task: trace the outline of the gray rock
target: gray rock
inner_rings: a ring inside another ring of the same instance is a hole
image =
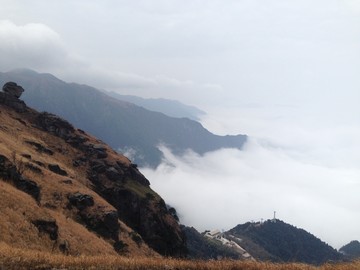
[[[17,98],[21,98],[20,97],[24,91],[24,89],[19,85],[18,85],[14,82],[8,82],[6,83],[5,83],[2,89],[3,89],[3,91]]]
[[[63,119],[55,115],[45,112],[41,113],[37,116],[36,122],[40,129],[41,129],[59,137],[63,139],[69,139],[74,132],[75,130],[73,126],[70,123]]]
[[[49,164],[48,167],[51,171],[55,173],[63,176],[67,176],[68,175],[66,171],[60,168],[60,166],[56,164]]]
[[[20,176],[19,179],[16,179],[15,184],[16,187],[20,190],[28,194],[33,197],[36,201],[39,201],[40,199],[40,188],[37,184],[37,183],[24,177]]]
[[[94,200],[92,196],[87,194],[83,194],[78,192],[77,193],[68,195],[68,199],[71,204],[77,208],[77,209],[82,210],[86,208],[94,205]]]
[[[37,184],[37,183],[33,181],[22,176],[14,164],[11,163],[5,156],[1,155],[0,156],[0,179],[10,181],[16,188],[28,194],[33,197],[36,201],[40,201],[40,188]]]
[[[123,173],[121,173],[113,167],[108,167],[110,168],[107,168],[105,173],[108,179],[112,181],[121,181],[124,177],[123,178]]]

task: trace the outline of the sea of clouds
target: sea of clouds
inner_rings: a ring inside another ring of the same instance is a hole
[[[182,223],[202,231],[209,229],[229,229],[239,224],[251,221],[260,221],[272,218],[275,210],[279,219],[298,227],[303,228],[335,247],[339,248],[351,240],[360,239],[358,227],[360,220],[359,206],[360,202],[360,170],[358,165],[360,160],[360,128],[350,121],[344,126],[341,121],[319,122],[320,114],[313,111],[312,117],[306,116],[303,110],[297,107],[290,108],[286,106],[273,107],[246,106],[236,108],[220,109],[203,119],[203,124],[211,130],[224,134],[231,130],[250,134],[249,138],[242,150],[232,149],[221,149],[201,156],[191,151],[181,156],[175,156],[170,149],[159,146],[165,157],[161,165],[155,170],[143,167],[142,171],[150,181],[153,188],[171,205],[177,209]],[[327,116],[332,117],[330,111]]]

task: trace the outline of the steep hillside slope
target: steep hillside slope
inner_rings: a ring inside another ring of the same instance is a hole
[[[334,249],[311,234],[279,220],[269,220],[263,223],[250,223],[250,222],[237,226],[226,233],[229,238],[240,242],[241,246],[247,250],[251,255],[260,260],[268,260],[280,262],[301,262],[313,264],[321,264],[330,261],[338,261],[344,257]]]
[[[0,242],[4,242],[15,247],[65,253],[74,255],[85,254],[125,254],[142,256],[159,254],[178,256],[183,255],[185,251],[184,237],[177,222],[168,210],[162,198],[152,190],[148,181],[127,158],[117,153],[104,143],[56,116],[48,113],[40,113],[27,107],[23,101],[8,93],[0,92],[0,214]]]
[[[246,140],[246,136],[242,135],[232,136],[218,136],[211,133],[199,123],[185,118],[173,118],[157,112],[150,111],[136,105],[109,97],[99,90],[88,86],[71,83],[66,83],[49,74],[40,74],[27,70],[19,70],[0,74],[0,84],[9,81],[15,81],[26,88],[23,98],[29,105],[41,111],[46,111],[57,114],[82,129],[92,134],[106,142],[114,149],[131,153],[131,160],[142,166],[148,165],[154,167],[161,163],[162,154],[157,147],[161,142],[177,153],[190,149],[200,154],[222,148],[241,148]]]

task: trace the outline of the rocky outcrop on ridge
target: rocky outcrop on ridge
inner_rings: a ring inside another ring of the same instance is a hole
[[[24,91],[24,89],[20,86],[18,85],[14,82],[8,82],[4,84],[3,88],[2,88],[5,93],[9,93],[8,94],[17,98],[21,98],[20,97]]]
[[[13,82],[8,82],[4,84],[3,88],[3,92],[0,92],[0,103],[5,105],[14,109],[18,112],[25,112],[26,108],[26,104],[22,101],[18,99],[24,91],[24,89],[20,86]]]

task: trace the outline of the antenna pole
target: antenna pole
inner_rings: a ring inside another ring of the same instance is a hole
[[[275,223],[276,223],[276,211],[274,211],[274,216],[272,222]]]

